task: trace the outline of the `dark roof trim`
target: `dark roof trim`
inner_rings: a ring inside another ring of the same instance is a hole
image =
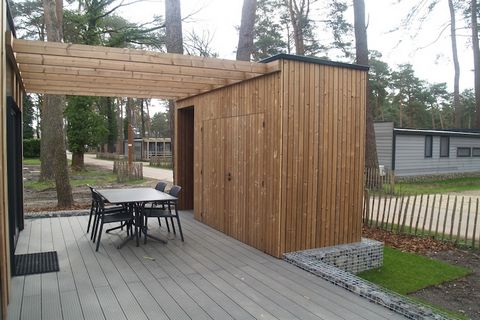
[[[282,59],[289,60],[305,62],[318,64],[337,67],[353,69],[365,71],[369,71],[369,67],[364,65],[352,64],[332,61],[318,58],[314,57],[309,57],[305,56],[295,55],[281,53],[260,61],[262,63],[266,63]]]
[[[7,13],[7,22],[9,26],[10,30],[15,38],[17,37],[16,34],[15,27],[12,15],[10,10],[9,1],[6,1]]]
[[[457,132],[441,130],[425,129],[412,129],[394,128],[393,130],[395,135],[421,135],[444,136],[450,136],[465,137],[480,138],[480,133],[462,132]]]

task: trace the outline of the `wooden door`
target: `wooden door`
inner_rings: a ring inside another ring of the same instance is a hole
[[[201,221],[224,233],[224,169],[223,156],[224,124],[222,119],[214,119],[212,120],[203,121],[202,131],[203,153],[202,157],[203,161],[202,176],[202,195],[203,199],[202,204]]]
[[[264,163],[264,114],[253,114],[242,116],[203,121],[203,211],[202,221],[211,226],[243,242],[262,250],[264,249],[265,213],[264,209],[265,197],[264,174],[265,170]]]

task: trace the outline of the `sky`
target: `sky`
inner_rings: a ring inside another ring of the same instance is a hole
[[[416,28],[411,32],[406,30],[394,32],[390,31],[400,25],[401,21],[413,5],[420,1],[417,0],[384,0],[365,0],[369,50],[381,51],[383,58],[392,68],[399,64],[409,63],[413,65],[417,76],[431,83],[446,82],[451,91],[453,87],[453,69],[449,27],[440,35],[445,23],[449,21],[448,1],[441,1],[425,23],[416,37],[411,37]],[[184,34],[192,30],[199,34],[206,31],[212,39],[211,45],[218,54],[220,58],[235,59],[235,52],[238,40],[238,33],[236,27],[240,26],[241,11],[244,0],[181,0],[182,17],[188,17],[183,23],[183,30]],[[473,87],[473,54],[468,45],[469,30],[459,30],[458,45],[461,72],[460,79],[460,90]],[[164,2],[160,0],[146,0],[121,9],[119,13],[130,21],[143,22],[151,20],[154,14],[164,15]],[[353,24],[353,10],[347,11],[347,17]],[[318,30],[320,34],[327,31]],[[460,20],[459,14],[456,20]]]

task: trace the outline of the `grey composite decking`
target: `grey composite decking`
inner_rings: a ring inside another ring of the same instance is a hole
[[[20,235],[16,254],[53,250],[58,252],[60,271],[55,273],[17,277],[12,278],[11,302],[9,306],[9,319],[115,319],[296,319],[401,319],[402,317],[382,307],[376,305],[285,262],[267,255],[194,220],[190,212],[181,212],[185,238],[184,243],[170,235],[170,239],[167,245],[151,241],[136,248],[133,241],[120,250],[115,247],[123,233],[109,235],[105,234],[99,252],[94,252],[94,247],[86,234],[87,216],[26,220],[25,229]],[[152,220],[152,233],[159,232]]]

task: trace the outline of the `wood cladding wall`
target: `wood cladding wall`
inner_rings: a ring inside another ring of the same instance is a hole
[[[193,205],[195,218],[241,241],[279,258],[285,252],[359,241],[361,236],[361,216],[363,201],[363,185],[366,71],[283,59],[280,72],[259,77],[177,102],[177,137],[189,130],[184,127],[190,125],[178,117],[183,109],[193,107],[194,117],[193,178],[181,170],[184,157],[175,157],[175,174],[177,181],[193,180],[193,190],[185,190],[186,194],[193,191]],[[182,146],[180,137],[176,143],[176,150],[182,155]]]
[[[287,252],[360,241],[361,236],[361,216],[363,201],[363,178],[364,156],[366,81],[366,71],[294,61],[284,60],[282,68],[283,84],[282,135],[282,174],[281,216],[280,251]]]

